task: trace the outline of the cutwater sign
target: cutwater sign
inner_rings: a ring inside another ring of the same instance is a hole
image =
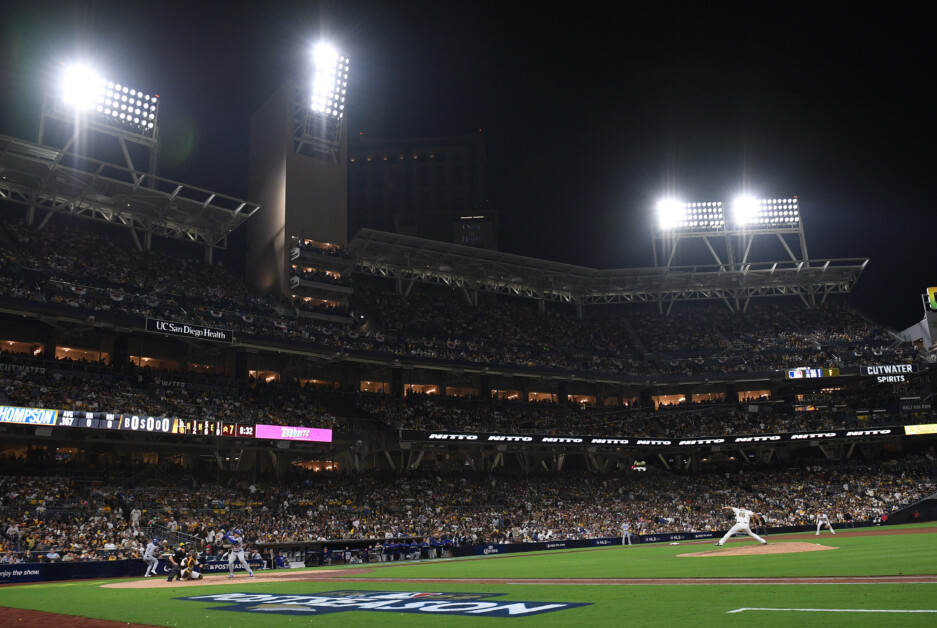
[[[304,616],[329,614],[345,611],[366,611],[474,617],[523,617],[589,605],[585,603],[566,603],[490,600],[501,594],[477,593],[376,591],[370,590],[339,590],[310,595],[289,595],[242,593],[228,593],[179,598],[188,601],[210,602],[224,604],[218,610]]]

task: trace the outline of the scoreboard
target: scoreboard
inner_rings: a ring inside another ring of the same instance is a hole
[[[47,411],[58,415],[47,424],[65,427],[112,430],[142,433],[243,438],[257,438],[256,426],[213,420],[203,420],[145,416],[125,414],[63,410],[59,411]]]
[[[303,426],[254,424],[244,424],[214,420],[159,417],[130,414],[0,406],[0,423],[102,430],[114,430],[133,433],[261,439],[266,440],[292,440],[325,443],[333,442],[333,430],[328,428],[318,428]]]
[[[186,419],[95,412],[73,411],[59,411],[58,426],[97,429],[105,429],[145,433],[237,437],[254,437],[254,426],[219,421]]]
[[[120,429],[121,415],[117,414],[94,412],[60,411],[57,425],[69,427],[77,427],[95,429]]]
[[[840,373],[838,368],[811,368],[804,367],[800,368],[792,369],[786,371],[786,378],[791,380],[798,379],[808,379],[821,378],[838,377]]]

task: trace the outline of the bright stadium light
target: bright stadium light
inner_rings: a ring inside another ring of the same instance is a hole
[[[756,221],[759,213],[760,203],[757,199],[749,196],[739,196],[733,201],[732,210],[733,219],[736,225],[742,226],[747,225]]]
[[[142,134],[152,134],[157,119],[159,96],[146,94],[141,91],[106,80],[90,67],[82,64],[67,65],[63,76],[61,97],[62,103],[80,112],[84,112],[107,124]]]
[[[783,199],[756,199],[749,197],[739,197],[733,204],[733,221],[737,226],[748,227],[773,228],[790,228],[797,227],[800,223],[798,199],[796,197]]]
[[[85,111],[94,109],[103,98],[106,88],[106,81],[98,75],[96,71],[88,66],[80,64],[66,66],[64,73],[62,85],[62,100],[77,110]]]
[[[311,109],[316,113],[339,120],[343,118],[348,77],[349,59],[339,54],[337,50],[330,44],[322,42],[316,45],[313,52],[313,61],[314,71],[312,85]]]
[[[672,199],[663,199],[657,203],[658,222],[661,230],[669,230],[678,227],[685,217],[685,203]]]
[[[675,230],[700,231],[709,231],[723,229],[725,224],[722,202],[699,202],[687,203],[670,199],[660,201],[657,205],[659,228],[664,231]]]
[[[685,227],[697,230],[711,230],[723,228],[725,224],[723,207],[721,202],[697,202],[687,204],[687,223]]]

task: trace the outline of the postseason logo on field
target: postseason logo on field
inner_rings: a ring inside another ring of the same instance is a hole
[[[243,593],[229,593],[179,598],[188,601],[211,602],[223,604],[218,610],[243,612],[311,616],[347,611],[367,611],[401,613],[424,613],[434,615],[451,615],[467,617],[523,617],[589,605],[588,603],[561,603],[493,600],[489,598],[504,594],[493,593],[413,592],[360,590],[339,590],[310,595],[286,595]]]

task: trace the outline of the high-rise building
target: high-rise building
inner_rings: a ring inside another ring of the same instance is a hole
[[[352,236],[363,227],[493,250],[497,249],[498,214],[489,205],[487,162],[484,138],[480,133],[459,137],[416,139],[372,139],[366,136],[353,136],[348,144],[349,159],[348,232]]]

